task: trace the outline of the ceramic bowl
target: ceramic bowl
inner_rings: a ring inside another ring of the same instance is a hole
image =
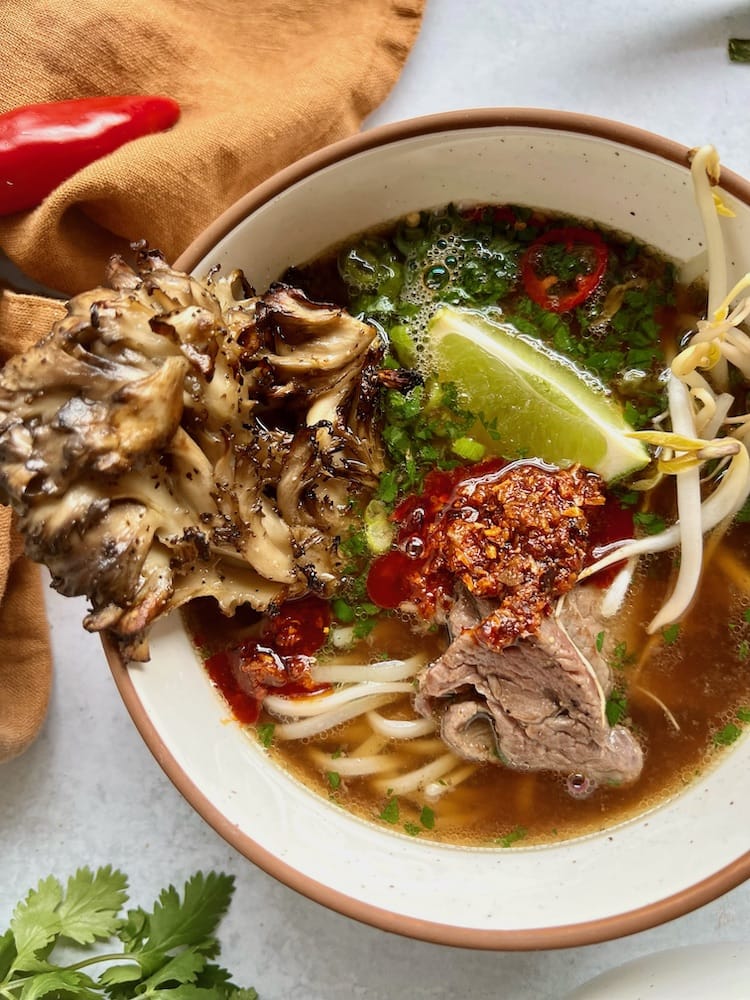
[[[109,651],[114,674],[128,708],[155,757],[190,803],[230,844],[279,880],[325,905],[381,928],[436,942],[474,947],[519,949],[579,945],[634,932],[682,914],[740,883],[750,872],[746,830],[750,827],[750,798],[743,792],[750,763],[750,740],[743,741],[684,792],[646,814],[601,833],[550,846],[511,849],[459,848],[416,840],[355,818],[308,790],[274,764],[237,724],[227,723],[228,712],[198,662],[177,615],[155,629],[150,664],[126,667]],[[203,274],[213,264],[244,269],[253,285],[262,289],[290,265],[303,263],[347,236],[415,210],[457,202],[521,203],[587,218],[631,234],[681,262],[701,267],[702,229],[692,194],[687,148],[632,127],[568,113],[505,109],[454,113],[385,126],[334,145],[278,173],[228,210],[177,260],[177,267]],[[750,184],[724,170],[722,198],[737,215],[725,228],[731,280],[750,270]]]

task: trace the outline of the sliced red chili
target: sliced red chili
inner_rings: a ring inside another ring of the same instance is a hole
[[[145,95],[128,95],[84,98],[23,106],[0,115],[0,216],[35,207],[60,184],[84,167],[134,139],[167,129],[177,121],[180,111],[178,104],[169,97]]]
[[[549,230],[532,243],[522,258],[521,271],[525,291],[531,299],[546,310],[558,313],[567,312],[584,302],[600,285],[608,264],[608,249],[602,237],[597,233],[582,227],[566,227]],[[580,269],[569,276],[556,275],[553,270],[545,268],[545,251],[552,246],[560,246],[568,253],[576,253],[580,260]]]

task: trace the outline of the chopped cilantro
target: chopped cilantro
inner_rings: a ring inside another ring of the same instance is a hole
[[[391,467],[381,474],[375,496],[386,505],[393,504],[399,496],[420,491],[425,473],[436,466],[450,468],[460,463],[458,456],[468,460],[478,460],[484,452],[483,446],[465,434],[477,420],[473,415],[462,409],[456,388],[452,383],[434,384],[428,386],[418,385],[407,391],[389,390],[384,394],[383,409],[383,440]]]
[[[747,609],[744,609],[742,617],[745,622],[750,623],[750,608],[745,608]]]
[[[420,822],[423,827],[430,830],[434,829],[435,823],[435,815],[433,810],[429,806],[425,805],[422,809],[420,815]]]
[[[713,735],[713,743],[717,746],[727,746],[733,744],[742,734],[742,728],[734,723],[729,723]]]
[[[624,691],[618,689],[614,689],[607,700],[605,709],[607,720],[610,726],[614,726],[627,716],[628,710],[627,699]]]
[[[399,821],[400,814],[398,802],[395,796],[391,796],[386,802],[378,817],[383,820],[383,821],[393,825],[397,824]]]
[[[635,524],[646,534],[651,535],[658,534],[665,530],[666,524],[664,518],[657,514],[649,512],[636,512],[633,516]]]
[[[614,491],[621,505],[625,507],[633,507],[640,501],[642,494],[637,491],[618,487],[615,485]]]
[[[353,607],[346,601],[342,598],[334,598],[331,602],[331,609],[334,616],[337,620],[343,624],[349,624],[353,622],[355,618],[355,612]]]
[[[505,835],[495,840],[496,844],[503,848],[508,848],[526,837],[527,833],[527,829],[521,826],[517,826]]]
[[[737,649],[737,656],[743,662],[750,659],[750,640],[746,639],[742,639],[738,644]]]
[[[272,723],[264,723],[256,726],[256,735],[259,742],[267,749],[272,745],[275,731],[275,725]]]
[[[371,633],[375,626],[376,622],[375,618],[367,617],[356,622],[353,628],[353,637],[358,640],[364,639]]]
[[[735,720],[729,723],[713,735],[712,742],[717,746],[727,746],[733,744],[742,734],[743,730],[742,726],[750,722],[750,707],[746,706],[741,706],[735,712]]]
[[[674,623],[665,627],[662,632],[662,637],[665,644],[670,645],[675,643],[679,637],[680,627],[679,623]]]
[[[327,771],[326,775],[329,785],[332,790],[338,790],[341,784],[341,778],[339,773],[335,771]]]
[[[605,631],[599,631],[596,636],[595,643],[595,647],[597,652],[601,653],[603,648],[605,636]]]
[[[750,523],[750,498],[747,499],[736,515],[735,520],[739,523]]]
[[[622,641],[616,644],[611,662],[612,668],[619,671],[623,670],[634,662],[635,658],[635,654],[628,652],[626,643]]]
[[[415,823],[410,821],[406,821],[403,825],[405,832],[411,836],[418,836],[422,831],[419,825]]]

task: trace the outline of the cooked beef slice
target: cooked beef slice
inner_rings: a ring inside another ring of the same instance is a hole
[[[463,594],[458,595],[449,624],[454,639],[444,654],[421,674],[417,708],[426,714],[441,710],[440,699],[453,698],[442,713],[442,736],[457,754],[471,760],[502,762],[515,769],[558,771],[566,775],[582,774],[591,782],[629,782],[638,777],[642,767],[642,751],[631,732],[622,726],[609,727],[605,712],[606,691],[610,686],[606,664],[600,663],[597,671],[572,640],[563,618],[546,617],[534,638],[525,639],[499,650],[486,642],[477,624],[482,620],[481,611]],[[573,619],[579,632],[585,633],[582,607],[574,605]],[[586,643],[593,659],[597,658],[594,632]]]

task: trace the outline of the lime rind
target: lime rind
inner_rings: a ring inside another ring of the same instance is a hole
[[[496,321],[474,311],[445,306],[436,311],[427,332],[429,358],[442,380],[456,382],[469,410],[492,420],[499,438],[491,443],[492,450],[507,457],[534,457],[559,466],[579,463],[611,482],[644,467],[650,459],[644,444],[627,436],[633,430],[618,405],[594,377],[577,371],[568,359],[506,323]]]

